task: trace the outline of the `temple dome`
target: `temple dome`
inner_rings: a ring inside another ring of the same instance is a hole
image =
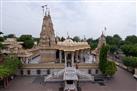
[[[75,44],[73,40],[71,39],[68,39],[64,40],[64,41],[59,43],[59,45],[68,46],[75,46]]]
[[[88,43],[86,42],[76,42],[71,39],[67,39],[62,42],[58,42],[58,45],[65,46],[77,46],[88,45]]]
[[[63,41],[65,42],[63,43],[74,43],[72,39],[67,39]]]

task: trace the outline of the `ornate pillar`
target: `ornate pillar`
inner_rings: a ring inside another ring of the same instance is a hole
[[[80,61],[83,61],[83,57],[82,54],[83,56],[83,51],[81,49],[80,54]]]
[[[60,64],[62,61],[62,52],[63,51],[59,50],[59,56]]]
[[[65,58],[64,56],[65,62],[65,68],[67,65],[67,53],[65,51],[64,54]]]
[[[79,62],[78,55],[78,51],[76,51],[76,62]]]
[[[71,55],[71,63],[73,67],[74,64],[74,52],[72,52]]]
[[[92,63],[94,63],[95,56],[93,54],[92,57]]]
[[[25,58],[25,64],[29,63],[28,62],[28,60],[26,56]]]

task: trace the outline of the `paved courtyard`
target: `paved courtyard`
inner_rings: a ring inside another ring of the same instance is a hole
[[[106,86],[102,86],[96,83],[95,84],[88,82],[84,83],[86,82],[81,82],[80,84],[82,91],[137,91],[137,80],[136,80],[131,76],[133,75],[120,68],[118,68],[118,70],[113,79],[106,82],[105,85]],[[60,83],[51,83],[43,84],[42,81],[43,81],[42,78],[36,77],[17,77],[17,78],[10,82],[10,83],[7,88],[4,89],[0,88],[0,91],[59,91],[60,86],[61,87]]]

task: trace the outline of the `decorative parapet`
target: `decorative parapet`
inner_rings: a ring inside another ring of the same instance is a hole
[[[73,51],[85,49],[89,49],[90,47],[87,42],[74,42],[74,41],[70,39],[66,39],[66,40],[62,42],[58,42],[57,45],[59,50],[68,51]]]
[[[63,69],[65,67],[63,62],[62,64],[58,63],[54,64],[56,63],[50,63],[42,64],[44,63],[40,64],[24,64],[22,68],[25,69]],[[84,63],[81,63],[77,64],[79,69],[90,69],[94,68],[97,69],[98,68],[98,64],[92,64]]]

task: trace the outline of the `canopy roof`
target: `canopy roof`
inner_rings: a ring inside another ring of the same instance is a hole
[[[76,42],[70,39],[67,39],[62,42],[58,42],[57,45],[59,46],[59,50],[68,51],[74,51],[82,49],[86,49],[90,48],[89,44],[86,42]]]

